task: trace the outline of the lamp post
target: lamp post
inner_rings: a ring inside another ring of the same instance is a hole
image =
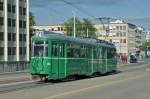
[[[73,10],[73,15],[74,23],[73,21],[74,25],[73,28],[74,26],[73,31],[73,35],[75,39],[76,35],[76,14]]]

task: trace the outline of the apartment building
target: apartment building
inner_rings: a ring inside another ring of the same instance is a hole
[[[94,26],[97,28],[97,34],[99,39],[101,39],[109,41],[115,44],[117,48],[117,53],[123,56],[127,56],[130,53],[134,53],[139,50],[139,46],[135,46],[138,44],[136,43],[140,44],[139,45],[141,44],[140,37],[141,39],[141,34],[138,34],[139,38],[137,38],[137,31],[136,33],[137,26],[133,24],[117,20],[118,21],[112,22],[111,22],[108,24],[98,24]],[[106,31],[107,30],[109,31]],[[139,43],[138,42],[138,40],[139,42]]]
[[[55,25],[41,25],[33,26],[34,31],[35,30],[39,30],[50,31],[58,33],[63,34],[65,33],[65,29],[63,25],[59,24]]]
[[[10,72],[22,70],[26,68],[28,64],[29,60],[29,0],[0,0],[0,72]]]

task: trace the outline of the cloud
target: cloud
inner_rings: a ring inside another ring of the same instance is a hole
[[[56,5],[60,4],[61,5],[68,3],[75,5],[92,5],[90,6],[95,5],[107,5],[105,6],[109,5],[113,5],[119,3],[121,3],[129,0],[30,0],[30,6],[33,7],[43,7],[56,4]]]

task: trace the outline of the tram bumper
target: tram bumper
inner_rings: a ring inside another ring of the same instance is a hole
[[[50,70],[50,65],[51,65],[48,61],[47,59],[41,58],[33,58],[35,59],[31,59],[30,68],[30,73],[33,75],[48,75]]]

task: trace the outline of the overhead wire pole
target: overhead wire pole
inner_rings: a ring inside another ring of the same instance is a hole
[[[89,29],[87,27],[87,39],[89,36]]]
[[[74,39],[76,36],[76,15],[74,11],[73,11],[74,23],[73,34],[74,32]]]
[[[102,16],[103,17],[94,18],[100,20],[101,24],[102,22],[103,28],[105,31],[105,39],[106,41],[108,36],[109,36],[110,29],[109,26],[111,17],[110,19],[110,17],[106,17]],[[106,20],[108,25],[107,24],[107,28],[104,24],[106,24],[102,21],[105,20]]]

